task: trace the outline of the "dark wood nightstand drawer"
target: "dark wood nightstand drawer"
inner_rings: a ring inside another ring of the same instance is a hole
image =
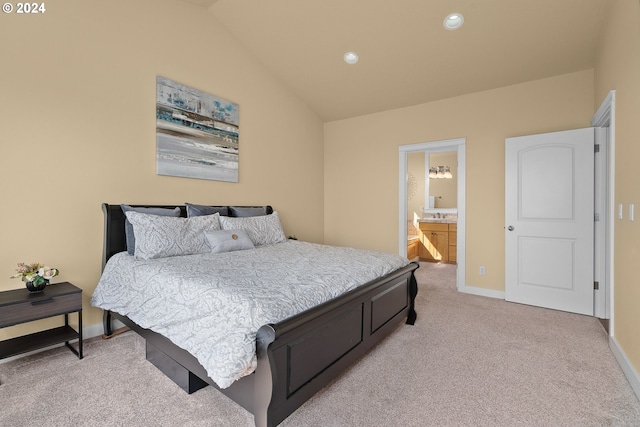
[[[44,293],[42,298],[35,299],[14,304],[3,307],[0,319],[0,328],[40,319],[81,310],[82,304],[81,293],[47,297]]]

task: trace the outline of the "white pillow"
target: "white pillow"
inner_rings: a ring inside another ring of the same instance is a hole
[[[210,247],[203,233],[220,229],[219,214],[188,218],[151,215],[130,211],[125,213],[133,227],[135,238],[135,249],[134,256],[138,259],[149,259],[193,254],[210,252]]]
[[[211,249],[211,253],[218,253],[235,251],[239,250],[254,249],[254,244],[244,230],[218,230],[216,231],[209,231],[204,233]]]
[[[279,219],[278,213],[274,211],[272,214],[268,215],[249,217],[230,217],[220,216],[220,226],[224,230],[245,230],[253,243],[256,246],[285,242],[286,238]]]

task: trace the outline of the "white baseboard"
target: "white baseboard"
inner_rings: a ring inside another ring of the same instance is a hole
[[[609,345],[612,352],[617,361],[630,384],[638,399],[640,400],[640,376],[637,371],[631,363],[622,349],[615,338],[610,336],[609,339]]]
[[[492,290],[484,288],[474,287],[462,285],[459,290],[460,292],[469,294],[505,300],[505,292],[503,291]]]
[[[87,326],[82,328],[83,334],[83,341],[92,338],[103,335],[103,327],[102,323],[97,323],[92,325]],[[29,352],[24,353],[6,358],[0,360],[0,364],[6,363],[24,357],[59,347],[64,346],[64,342]],[[120,328],[126,326],[119,321],[114,319],[112,322],[114,330]],[[72,345],[76,340],[71,340]]]

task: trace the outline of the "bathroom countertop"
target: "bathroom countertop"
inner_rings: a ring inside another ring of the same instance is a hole
[[[419,222],[428,223],[445,223],[449,224],[453,223],[457,223],[457,219],[447,218],[428,218],[424,219],[420,219]]]

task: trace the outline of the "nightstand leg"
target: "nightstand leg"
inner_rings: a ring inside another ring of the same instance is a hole
[[[78,313],[78,325],[79,343],[78,341],[79,349],[79,356],[78,354],[79,359],[83,359],[83,336],[82,315],[82,311],[81,309]]]
[[[79,359],[83,359],[83,350],[82,317],[82,310],[78,310],[78,340],[79,338],[78,344],[78,348],[77,350],[71,345],[69,341],[65,341],[65,346],[71,350],[75,354],[76,354]],[[68,318],[68,314],[64,314],[65,322],[65,326],[69,326]]]

